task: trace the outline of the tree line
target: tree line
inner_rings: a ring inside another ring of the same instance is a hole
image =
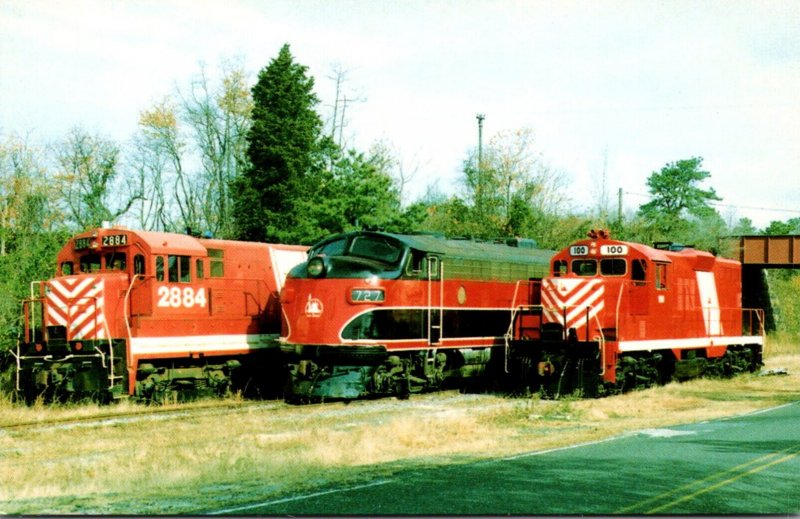
[[[597,207],[574,208],[567,174],[550,166],[538,152],[531,128],[502,131],[493,136],[481,150],[467,149],[456,194],[444,195],[434,182],[420,199],[406,202],[403,191],[422,168],[404,161],[389,143],[377,142],[364,151],[345,145],[345,73],[337,69],[335,108],[325,121],[308,68],[295,60],[287,43],[262,70],[252,86],[241,62],[223,62],[219,81],[212,81],[204,65],[191,81],[140,112],[137,130],[128,142],[120,143],[77,126],[59,140],[42,147],[31,142],[30,136],[0,135],[0,336],[12,344],[19,331],[20,299],[30,293],[30,282],[53,275],[55,256],[70,235],[109,221],[144,230],[200,233],[206,231],[219,238],[288,243],[309,244],[333,233],[365,228],[401,232],[425,231],[479,239],[514,237],[534,238],[544,248],[561,248],[591,228],[609,228],[616,238],[642,242],[669,241],[688,243],[707,250],[722,251],[726,235],[758,232],[747,218],[728,225],[712,204],[720,199],[712,188],[703,187],[710,177],[698,156],[669,163],[648,178],[650,201],[623,215],[610,210],[604,177]],[[763,232],[777,234],[800,232],[800,217],[783,222],[773,222]]]

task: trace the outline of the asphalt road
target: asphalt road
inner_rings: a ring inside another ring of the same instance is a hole
[[[477,463],[425,469],[399,471],[387,478],[324,488],[310,494],[290,495],[262,502],[231,503],[205,513],[241,515],[428,515],[451,514],[462,515],[613,514],[634,515],[657,514],[800,514],[800,401],[756,413],[722,420],[663,429],[645,430],[595,443]]]

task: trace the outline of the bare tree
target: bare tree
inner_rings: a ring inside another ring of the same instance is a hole
[[[172,197],[167,196],[165,186],[171,185],[173,176],[171,172],[176,160],[180,163],[180,157],[175,158],[174,153],[180,147],[172,141],[177,140],[177,122],[174,109],[168,98],[140,113],[139,131],[134,138],[135,151],[131,159],[133,169],[137,172],[136,181],[142,196],[136,207],[138,224],[142,229],[163,231],[174,230],[177,221],[172,212],[173,208]]]
[[[476,236],[489,237],[500,235],[523,235],[536,234],[544,224],[562,211],[568,200],[566,193],[566,180],[563,174],[549,167],[535,148],[533,132],[529,127],[520,129],[500,132],[492,138],[482,154],[481,167],[476,167],[477,159],[473,154],[465,163],[465,199],[470,205],[470,216],[467,232]]]
[[[346,87],[349,71],[345,69],[339,64],[332,65],[332,75],[326,77],[335,82],[335,97],[330,120],[330,133],[328,134],[332,141],[341,149],[348,147],[344,132],[349,122],[346,116],[348,106],[353,103],[361,103],[366,101],[365,97],[347,91]]]
[[[56,179],[61,191],[67,214],[78,227],[83,229],[98,226],[104,221],[113,221],[128,211],[141,194],[131,190],[131,186],[124,183],[118,173],[120,149],[115,142],[98,136],[94,136],[76,126],[68,134],[65,140],[54,145],[53,149],[58,168]]]
[[[232,236],[232,209],[229,190],[232,182],[239,174],[247,158],[246,154],[247,144],[246,137],[253,105],[248,86],[248,78],[239,60],[223,62],[222,69],[223,77],[218,87],[213,88],[208,79],[205,68],[202,64],[199,74],[195,77],[186,93],[178,92],[181,102],[181,115],[193,137],[193,141],[200,158],[201,170],[197,176],[197,184],[200,190],[200,210],[203,222],[213,233],[225,236]]]
[[[132,162],[137,172],[137,182],[145,195],[138,207],[139,223],[145,228],[179,230],[190,228],[197,231],[208,230],[217,235],[228,237],[232,235],[232,205],[230,201],[231,182],[239,175],[246,160],[246,135],[249,127],[252,102],[244,70],[238,62],[225,62],[222,67],[223,75],[217,85],[210,80],[204,64],[185,90],[180,89],[141,113]]]
[[[387,173],[393,178],[401,205],[405,204],[405,192],[408,185],[417,175],[421,167],[416,155],[407,160],[401,159],[401,153],[393,144],[386,140],[380,140],[373,143],[369,150],[369,154],[380,171]]]

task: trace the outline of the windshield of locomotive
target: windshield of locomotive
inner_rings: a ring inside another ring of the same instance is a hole
[[[309,252],[309,258],[316,256],[353,256],[396,266],[402,258],[404,247],[398,241],[382,236],[375,236],[357,235],[348,242],[348,238],[342,238],[321,245]]]
[[[599,261],[600,273],[603,276],[624,276],[627,271],[627,263],[625,259],[619,258],[604,258]],[[571,269],[573,274],[584,277],[589,277],[597,275],[598,271],[598,262],[594,259],[580,259],[572,261]],[[557,263],[556,268],[556,277],[563,271],[563,266]],[[558,269],[562,269],[560,272]]]
[[[399,263],[402,256],[403,248],[398,242],[379,236],[364,236],[358,235],[352,239],[348,248],[347,255],[360,257],[394,265]]]
[[[97,272],[103,270],[127,271],[127,258],[125,252],[111,252],[102,255],[95,253],[90,253],[84,254],[79,257],[79,273],[86,273]],[[62,273],[68,275],[73,273],[72,262],[66,262],[62,264]]]

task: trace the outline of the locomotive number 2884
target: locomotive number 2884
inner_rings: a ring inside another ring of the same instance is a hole
[[[178,287],[159,286],[158,291],[158,307],[167,308],[191,308],[198,306],[204,309],[207,301],[205,289],[201,287],[196,291],[191,287],[185,287],[182,289]]]

